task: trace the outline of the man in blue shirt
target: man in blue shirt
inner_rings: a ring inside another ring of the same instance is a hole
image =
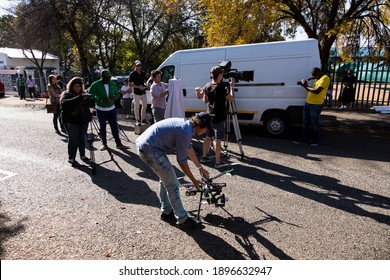
[[[197,189],[200,189],[201,182],[195,178],[190,169],[187,162],[189,158],[198,169],[202,177],[209,178],[209,172],[203,168],[198,159],[191,143],[193,135],[201,135],[206,133],[211,127],[211,118],[209,114],[203,112],[196,115],[189,119],[179,118],[173,118],[165,119],[156,123],[150,127],[136,139],[136,144],[139,156],[153,171],[160,179],[161,220],[167,220],[173,216],[176,218],[178,227],[183,229],[196,227],[198,223],[188,216],[188,212],[183,207],[179,191],[179,183],[174,169],[167,156],[167,151],[175,150],[177,162],[182,170],[189,178]]]

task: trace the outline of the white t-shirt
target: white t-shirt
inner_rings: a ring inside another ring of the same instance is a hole
[[[125,93],[122,98],[132,98],[132,94],[130,93]],[[125,85],[124,84],[121,88],[121,91],[127,91],[130,87]]]

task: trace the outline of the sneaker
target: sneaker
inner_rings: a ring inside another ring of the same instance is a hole
[[[146,119],[143,119],[142,122],[142,124],[147,124],[147,123]]]
[[[137,121],[136,124],[136,126],[140,126],[141,124],[141,122]]]
[[[200,162],[203,163],[211,162],[211,159],[207,156],[205,157],[201,157]]]
[[[103,151],[108,150],[108,146],[106,145],[102,145],[104,146],[100,147],[100,151]]]
[[[177,224],[177,227],[181,229],[192,229],[196,227],[200,224],[199,222],[195,220],[190,217],[188,217],[183,223],[179,224]]]
[[[318,142],[314,142],[310,144],[311,146],[315,147],[319,146],[319,143]]]
[[[83,161],[89,161],[90,159],[86,156],[80,156],[80,159]]]
[[[123,150],[128,149],[129,149],[129,147],[125,145],[121,144],[123,145],[117,145],[116,148],[119,149]]]
[[[175,218],[173,211],[172,211],[168,214],[164,214],[166,213],[162,212],[160,218],[162,219],[160,220],[167,221]]]

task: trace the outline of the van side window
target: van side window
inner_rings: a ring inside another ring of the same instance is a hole
[[[161,81],[167,83],[169,82],[169,79],[173,79],[174,77],[175,70],[175,66],[171,65],[167,65],[169,66],[166,66],[159,70],[162,72],[161,78],[162,76]]]

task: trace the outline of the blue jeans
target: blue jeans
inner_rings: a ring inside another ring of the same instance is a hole
[[[76,156],[77,150],[78,147],[80,156],[81,157],[85,156],[86,136],[88,125],[88,123],[77,124],[69,123],[65,123],[65,129],[67,130],[68,138],[68,156],[69,160],[74,160]]]
[[[112,134],[115,140],[117,146],[121,146],[122,145],[121,141],[119,137],[119,129],[117,123],[117,118],[116,109],[112,109],[114,110],[106,111],[96,110],[97,116],[99,121],[100,129],[100,136],[102,140],[103,145],[107,145],[107,141],[106,134],[107,136],[106,127],[106,123],[108,122],[110,126]]]
[[[312,126],[313,134],[312,142],[315,143],[319,143],[320,137],[320,114],[323,108],[323,104],[319,105],[305,103],[303,110],[303,138],[309,138],[310,136],[310,125]]]
[[[179,188],[180,184],[177,178],[175,171],[166,154],[162,152],[163,153],[150,154],[152,153],[145,153],[138,151],[140,157],[152,170],[160,179],[160,195],[161,211],[166,214],[169,214],[172,210],[179,224],[184,222],[188,217],[188,212],[184,208],[180,197],[180,193]]]

